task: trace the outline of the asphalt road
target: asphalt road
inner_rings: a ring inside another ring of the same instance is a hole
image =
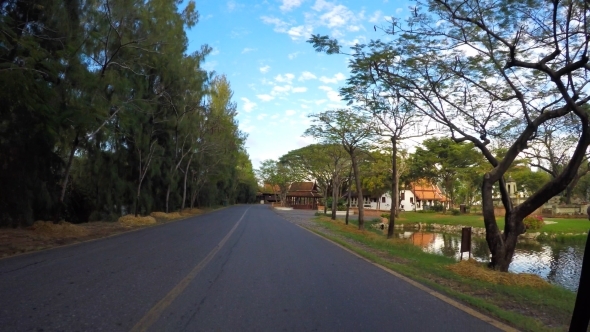
[[[282,218],[265,205],[231,207],[201,216],[96,241],[0,260],[0,331],[125,331],[146,329],[150,331],[493,331],[494,327],[440,300]]]

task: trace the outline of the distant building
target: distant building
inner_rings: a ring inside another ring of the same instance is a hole
[[[392,201],[390,193],[385,193],[379,196],[369,195],[363,197],[363,206],[365,209],[382,210],[390,210],[391,208]],[[356,192],[351,192],[351,207],[358,207],[358,198]],[[343,197],[345,199],[348,197],[346,192]]]
[[[322,194],[318,190],[317,184],[314,182],[292,182],[286,197],[286,206],[290,206],[296,209],[317,209],[318,202],[322,198]],[[277,204],[281,202],[280,193],[280,189],[278,185],[273,186],[269,184],[265,184],[257,194],[257,200],[265,204]]]
[[[414,211],[425,210],[435,205],[443,205],[448,208],[449,201],[438,186],[425,180],[419,180],[409,185],[409,189],[400,190],[400,209],[404,211]]]

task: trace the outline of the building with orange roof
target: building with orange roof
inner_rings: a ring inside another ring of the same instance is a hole
[[[438,186],[426,180],[420,180],[410,184],[409,188],[404,190],[400,190],[400,209],[407,211],[413,211],[426,210],[435,205],[442,205],[448,208],[449,201]]]

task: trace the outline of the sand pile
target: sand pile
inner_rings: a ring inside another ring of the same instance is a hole
[[[144,216],[146,217],[139,216],[135,217],[134,215],[130,214],[123,216],[118,219],[119,222],[126,225],[131,226],[147,225],[154,224],[156,223],[156,219],[154,217],[150,216]]]
[[[62,238],[81,237],[89,235],[89,231],[83,227],[69,223],[70,222],[60,221],[59,223],[55,224],[49,221],[37,221],[29,228],[33,231],[38,234],[49,237],[57,237]]]
[[[448,269],[462,276],[480,280],[496,284],[512,285],[519,286],[524,286],[536,288],[543,288],[548,287],[551,285],[539,276],[531,274],[518,274],[495,271],[488,268],[483,264],[472,259],[460,261],[459,263],[448,266]]]

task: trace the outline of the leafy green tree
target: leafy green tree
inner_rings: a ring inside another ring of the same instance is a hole
[[[305,135],[319,139],[326,144],[341,144],[345,151],[349,154],[351,162],[355,180],[358,198],[359,222],[359,229],[364,230],[364,209],[363,204],[362,181],[358,164],[358,159],[360,151],[367,150],[368,145],[368,141],[372,136],[374,132],[374,126],[369,117],[358,114],[349,109],[337,109],[316,114],[309,115],[312,120],[313,124],[305,131]]]
[[[251,199],[254,186],[251,166],[244,148],[245,135],[238,130],[229,82],[223,77],[211,75],[199,67],[211,49],[205,45],[194,54],[186,54],[188,40],[185,31],[197,23],[198,15],[193,0],[183,3],[160,0],[141,2],[128,0],[106,1],[101,0],[56,2],[42,0],[34,2],[12,1],[0,5],[0,82],[5,88],[0,93],[0,162],[3,171],[0,176],[0,225],[25,226],[35,220],[64,219],[76,222],[117,219],[123,212],[148,213],[155,209],[171,210],[183,207],[189,200],[186,187],[208,199],[206,203],[232,201],[239,195],[245,199]]]
[[[269,184],[273,187],[278,186],[279,190],[278,194],[279,194],[282,206],[286,206],[287,199],[286,198],[287,194],[292,183],[302,180],[302,174],[298,173],[288,162],[284,162],[268,159],[261,162],[261,166],[258,170],[258,175],[265,183]]]
[[[350,160],[348,154],[340,144],[313,144],[296,150],[290,151],[279,159],[283,162],[287,163],[294,169],[301,174],[302,177],[311,180],[317,181],[324,195],[324,202],[328,202],[328,196],[329,190],[331,187],[332,197],[331,216],[334,221],[336,217],[337,203],[340,198],[340,189],[345,177],[346,172],[350,167]],[[327,209],[327,204],[324,205],[324,214]]]
[[[482,161],[481,156],[474,148],[473,144],[465,143],[455,143],[451,138],[435,138],[426,139],[422,142],[422,146],[418,146],[411,159],[410,173],[410,177],[415,181],[422,178],[426,179],[434,183],[441,184],[450,201],[452,207],[455,202],[458,188],[462,178],[467,179],[466,188],[472,188],[473,183],[477,182],[477,174],[473,174],[473,170],[481,170],[480,166]]]
[[[372,41],[361,50],[373,59],[370,74],[372,79],[400,87],[400,97],[447,130],[450,137],[457,142],[470,141],[480,151],[490,166],[482,180],[482,200],[486,239],[492,255],[490,267],[502,271],[507,271],[512,259],[519,235],[526,231],[522,220],[550,198],[563,191],[575,177],[590,142],[589,114],[583,109],[590,99],[586,89],[589,58],[587,52],[590,39],[578,37],[587,35],[588,5],[581,1],[558,2],[532,1],[431,0],[424,2],[418,2],[414,14],[405,22],[393,19],[390,25],[383,30],[392,38],[387,41]],[[539,129],[544,123],[569,121],[573,117],[576,123],[569,131],[577,140],[560,173],[518,206],[513,206],[506,189],[504,176],[516,158],[528,148]],[[504,231],[500,230],[496,222],[493,203],[493,188],[497,182],[506,212]],[[336,41],[320,36],[312,36],[315,48],[339,53],[340,47]],[[505,143],[508,149],[503,159],[496,159],[488,145],[493,141]]]

